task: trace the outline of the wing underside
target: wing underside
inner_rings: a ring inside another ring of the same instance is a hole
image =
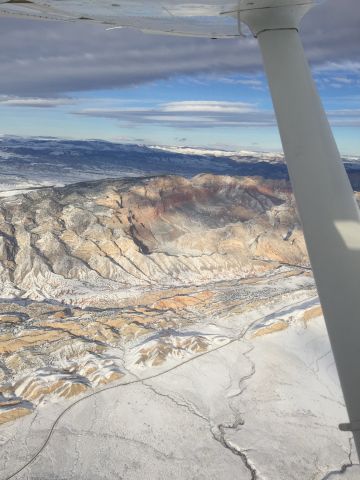
[[[84,21],[101,23],[109,28],[118,27],[134,28],[145,32],[218,38],[241,37],[241,13],[246,10],[261,9],[267,9],[282,6],[304,5],[316,3],[322,0],[123,0],[119,1],[109,0],[0,0],[0,16],[10,16],[33,19],[72,21]]]
[[[152,0],[143,1],[135,0],[122,1],[117,3],[107,0],[98,1],[90,0],[50,0],[46,1],[40,0],[16,0],[0,1],[0,16],[11,16],[21,18],[69,21],[85,21],[101,23],[108,27],[125,27],[138,29],[146,32],[222,38],[239,36],[238,23],[233,17],[222,13],[238,8],[236,1],[223,2],[213,0],[192,2],[186,1],[167,1],[163,2]]]

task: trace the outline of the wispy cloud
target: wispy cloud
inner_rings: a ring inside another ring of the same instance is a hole
[[[199,113],[197,112],[205,113],[220,114],[243,113],[247,113],[255,111],[254,105],[248,103],[240,102],[214,101],[179,101],[177,102],[171,102],[166,104],[162,106],[163,111],[168,112],[188,112]]]
[[[72,112],[75,115],[90,117],[113,119],[118,121],[125,126],[155,125],[160,126],[183,128],[200,128],[233,127],[239,126],[246,127],[255,126],[262,127],[275,126],[276,122],[273,110],[259,107],[258,103],[221,101],[199,101],[189,100],[156,104],[148,107],[130,106],[127,103],[113,107],[101,106],[83,108]],[[331,122],[335,126],[360,126],[360,108],[332,108],[327,111]]]
[[[336,76],[335,78],[334,76],[334,81],[341,84],[350,85],[354,83],[354,79],[347,77],[340,77]]]
[[[6,106],[17,107],[43,108],[52,108],[69,105],[76,105],[76,99],[66,98],[51,98],[29,97],[0,97],[0,105]]]
[[[274,124],[274,120],[273,113],[259,109],[257,105],[252,103],[220,101],[184,101],[163,103],[150,108],[131,108],[127,107],[107,108],[87,108],[73,112],[75,114],[93,117],[112,118],[116,119],[123,123],[128,124],[142,125],[151,123],[152,125],[175,126],[198,128],[241,125],[243,126],[262,125],[270,125]]]
[[[360,127],[360,109],[338,109],[336,110],[330,110],[327,112],[329,116],[331,122],[333,126],[343,126]]]
[[[345,60],[339,62],[327,61],[318,65],[316,65],[313,69],[315,73],[328,73],[345,72],[348,74],[360,74],[360,61]]]

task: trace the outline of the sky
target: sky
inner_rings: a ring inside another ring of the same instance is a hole
[[[280,152],[281,146],[257,41],[250,36],[244,39],[222,40],[146,35],[135,30],[123,29],[107,31],[104,26],[85,22],[74,23],[48,22],[0,18],[1,61],[0,92],[0,134],[28,136],[48,136],[85,139],[93,138],[154,145],[183,145],[234,150],[248,149]],[[360,0],[328,0],[325,4],[315,9],[304,19],[301,32],[305,49],[342,155],[360,155]]]

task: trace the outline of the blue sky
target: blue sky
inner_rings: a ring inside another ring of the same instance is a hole
[[[37,107],[35,98],[9,100],[1,106],[0,129],[4,134],[55,136],[77,138],[98,138],[128,142],[169,145],[185,145],[231,149],[281,150],[280,140],[274,118],[270,96],[264,76],[260,73],[251,75],[212,76],[182,76],[121,89],[99,90],[84,92],[69,92],[66,98],[60,99],[46,98]],[[319,90],[330,118],[341,152],[346,155],[360,155],[360,74],[339,67],[319,72],[315,74]],[[35,106],[20,106],[27,102]]]
[[[100,26],[66,25],[44,22],[37,22],[2,19],[0,23],[0,37],[3,47],[0,56],[3,74],[0,80],[0,133],[4,134],[106,139],[124,142],[170,145],[185,145],[227,149],[282,150],[274,117],[270,96],[262,70],[260,56],[255,40],[250,38],[243,41],[218,41],[147,36],[133,31],[106,32]],[[329,0],[329,8],[312,17],[304,26],[305,50],[310,61],[320,93],[329,116],[341,153],[345,155],[360,155],[360,54],[358,50],[360,9],[358,1],[344,0],[345,12],[337,15],[338,2]],[[321,22],[324,15],[328,15],[324,26]]]

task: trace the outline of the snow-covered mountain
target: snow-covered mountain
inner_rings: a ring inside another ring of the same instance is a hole
[[[48,138],[25,138],[0,136],[0,196],[5,196],[47,186],[59,186],[77,182],[107,178],[137,177],[155,175],[173,174],[189,177],[202,173],[238,176],[260,176],[270,179],[288,179],[287,169],[282,154],[244,151],[235,152],[187,147],[164,147],[114,143],[98,140],[77,141]],[[360,162],[357,158],[345,159],[347,169],[351,173],[353,184],[357,189],[360,184]]]

